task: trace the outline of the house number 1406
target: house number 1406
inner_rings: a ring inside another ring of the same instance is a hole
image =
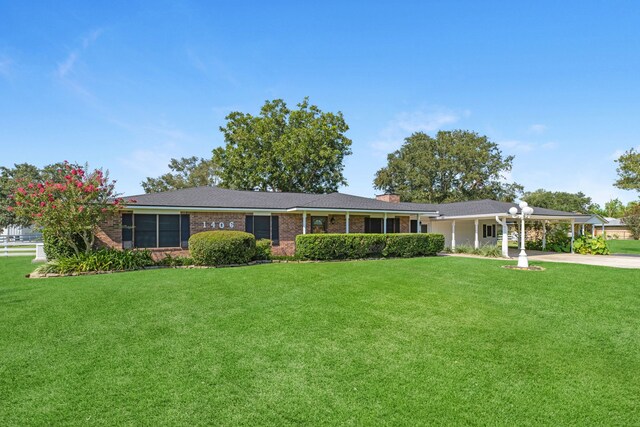
[[[203,228],[209,228],[216,229],[214,228],[224,229],[226,226],[224,222],[213,222],[209,223],[207,222],[203,222]],[[234,227],[234,223],[235,222],[231,221],[228,224],[228,228],[233,229]]]

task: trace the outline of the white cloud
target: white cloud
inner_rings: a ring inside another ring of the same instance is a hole
[[[370,144],[376,151],[386,154],[399,148],[405,138],[416,132],[434,132],[448,125],[458,122],[460,119],[460,114],[448,110],[438,109],[439,110],[425,111],[421,110],[412,112],[403,112],[396,115],[379,134],[378,138]],[[463,116],[468,116],[470,112],[463,112]]]
[[[497,143],[508,151],[521,152],[530,152],[534,150],[534,145],[530,143],[523,142],[518,140],[508,140]]]
[[[77,51],[73,51],[68,55],[64,61],[58,63],[57,69],[57,73],[60,78],[64,78],[72,71],[75,64],[77,60],[79,55]]]
[[[12,59],[9,57],[4,55],[0,55],[0,76],[1,76],[8,79],[11,77],[14,63]]]
[[[547,126],[543,124],[532,124],[529,128],[529,130],[531,133],[540,134],[544,133],[547,129]]]
[[[120,158],[121,163],[135,174],[141,177],[145,177],[149,176],[156,177],[168,171],[168,164],[171,158],[177,156],[177,150],[175,145],[170,143],[157,146],[152,149],[135,149],[126,157]]]
[[[518,140],[504,140],[497,143],[506,151],[512,152],[529,153],[533,151],[548,151],[553,150],[557,147],[557,143],[552,141],[540,144],[530,142],[526,142]]]
[[[72,73],[75,66],[81,56],[82,52],[89,48],[99,37],[103,33],[103,29],[96,29],[81,38],[81,46],[71,51],[64,60],[58,63],[57,68],[57,76],[62,79],[64,79]]]
[[[610,160],[616,160],[626,152],[629,150],[627,149],[616,149],[609,157]],[[640,145],[636,146],[638,147],[633,147],[631,148],[635,148],[636,151],[640,151]]]

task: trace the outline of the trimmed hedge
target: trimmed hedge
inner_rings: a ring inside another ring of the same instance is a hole
[[[296,240],[296,256],[301,259],[318,260],[355,259],[382,257],[406,257],[429,256],[435,255],[444,249],[444,236],[440,234],[422,233],[376,234],[368,234],[357,233],[353,234],[317,234],[297,235]]]
[[[267,239],[260,239],[256,241],[256,246],[255,253],[253,259],[256,260],[270,260],[272,251],[272,244],[271,240]]]
[[[249,233],[238,231],[208,231],[193,234],[189,240],[189,249],[195,265],[211,266],[249,263],[255,255],[256,245],[255,237]]]

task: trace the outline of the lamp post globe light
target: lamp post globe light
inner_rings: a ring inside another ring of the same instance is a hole
[[[521,243],[520,252],[518,258],[518,262],[517,266],[520,268],[529,268],[528,259],[525,249],[525,218],[530,218],[533,213],[533,208],[529,207],[527,202],[522,201],[519,205],[520,209],[520,213],[518,213],[518,209],[515,207],[510,207],[509,212],[513,218],[521,219],[521,226],[520,231]]]

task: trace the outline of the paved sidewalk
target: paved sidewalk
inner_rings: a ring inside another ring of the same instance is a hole
[[[640,256],[628,255],[610,255],[606,256],[600,255],[584,255],[565,253],[545,252],[539,251],[527,250],[528,257],[530,262],[542,261],[543,262],[550,262],[569,263],[611,267],[633,269],[640,269]],[[475,255],[463,254],[446,254],[452,256],[469,257],[487,259],[496,259],[494,258],[488,258]],[[509,249],[509,254],[513,261],[517,261],[519,250],[515,249]]]
[[[622,268],[640,268],[640,257],[621,255],[610,255],[606,256],[600,255],[585,255],[565,253],[546,252],[529,250],[527,252],[530,261],[559,262],[603,266]],[[517,259],[520,250],[510,249],[509,253],[511,257]]]

